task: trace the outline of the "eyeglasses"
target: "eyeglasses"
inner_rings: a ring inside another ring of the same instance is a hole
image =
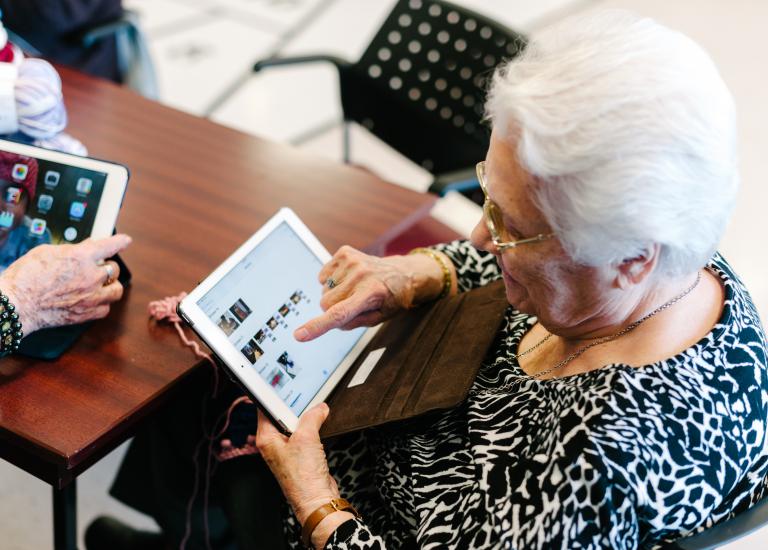
[[[491,240],[500,252],[511,249],[523,244],[533,243],[546,240],[555,236],[554,233],[544,234],[539,234],[533,237],[515,240],[504,239],[507,237],[506,230],[503,223],[503,216],[499,206],[489,198],[486,183],[486,164],[484,160],[476,164],[477,177],[484,195],[483,213],[486,225],[491,236]]]

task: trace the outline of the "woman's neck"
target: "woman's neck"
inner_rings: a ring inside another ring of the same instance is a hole
[[[682,279],[679,284],[669,284],[636,302],[622,321],[597,323],[585,330],[564,336],[555,332],[547,339],[547,330],[539,323],[520,342],[520,350],[529,349],[544,338],[548,340],[536,352],[523,355],[519,360],[521,368],[530,375],[545,371],[575,353],[582,351],[576,358],[543,378],[568,376],[596,369],[608,364],[621,363],[636,366],[645,365],[668,359],[682,352],[698,342],[713,328],[721,317],[725,296],[725,291],[720,278],[708,270],[701,270],[701,279],[690,292],[673,304],[650,317],[633,329],[625,330],[664,304],[681,295],[693,285],[696,275]],[[598,345],[594,345],[596,337],[606,339]],[[612,339],[607,338],[617,334],[622,335]]]
[[[625,292],[614,302],[605,304],[596,314],[572,327],[552,329],[552,333],[559,337],[566,346],[580,347],[593,340],[611,337],[621,333],[648,315],[653,315],[641,323],[659,322],[651,320],[663,311],[653,312],[666,305],[665,309],[675,306],[677,302],[685,300],[696,291],[699,274],[695,273],[687,276],[637,289],[633,293]],[[668,303],[676,299],[675,305]]]

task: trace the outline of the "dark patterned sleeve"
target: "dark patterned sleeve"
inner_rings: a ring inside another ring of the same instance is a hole
[[[364,523],[359,519],[351,519],[338,527],[326,543],[325,550],[384,550],[386,547],[382,538],[373,535]]]
[[[459,291],[466,291],[483,286],[501,277],[501,272],[495,257],[491,254],[477,249],[466,240],[459,240],[434,246],[433,248],[447,255],[453,261],[458,277],[458,285]]]

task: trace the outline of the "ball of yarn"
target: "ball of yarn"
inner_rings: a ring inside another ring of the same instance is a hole
[[[54,68],[47,62],[41,59],[27,58],[20,63],[18,69],[18,78],[15,84],[15,96],[19,130],[28,136],[38,139],[49,139],[60,133],[67,125],[67,115],[63,100],[60,77]]]

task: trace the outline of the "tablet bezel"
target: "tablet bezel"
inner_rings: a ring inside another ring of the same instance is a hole
[[[295,431],[299,418],[277,394],[267,381],[257,374],[242,377],[241,373],[255,373],[251,365],[213,320],[196,303],[211,290],[257,246],[282,223],[287,223],[306,246],[324,265],[332,256],[290,208],[282,208],[180,302],[178,311],[184,320],[222,361],[227,369],[234,374],[247,391],[260,403],[283,430],[290,433]],[[304,409],[303,414],[317,404],[323,402],[340,381],[375,334],[379,327],[373,327],[364,331],[362,335]]]
[[[89,236],[95,238],[107,237],[113,234],[129,179],[129,171],[126,166],[116,163],[47,149],[31,145],[0,139],[0,150],[70,166],[105,173],[106,177],[102,194]]]

